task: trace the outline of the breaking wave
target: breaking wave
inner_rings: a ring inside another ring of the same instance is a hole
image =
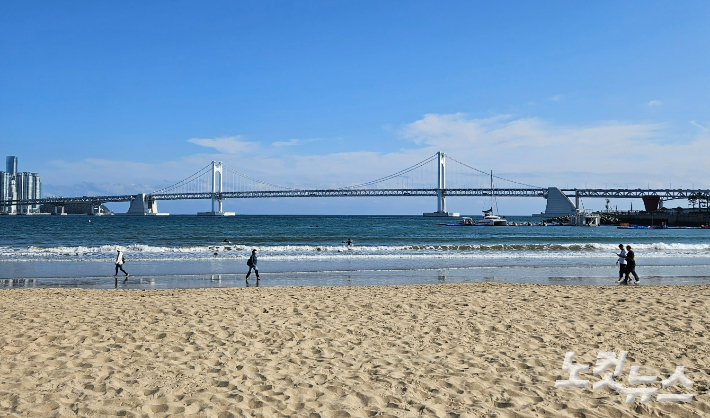
[[[545,258],[564,257],[568,252],[591,258],[608,257],[617,250],[616,244],[606,243],[506,243],[504,244],[402,245],[380,245],[347,247],[343,245],[285,245],[259,246],[260,256],[265,259],[284,260],[350,258],[358,259],[417,258]],[[123,250],[127,258],[134,260],[191,260],[242,257],[247,257],[252,247],[245,244],[236,244],[209,246],[184,246],[176,247],[133,244],[125,246],[108,245],[68,247],[64,246],[50,247],[31,246],[25,247],[0,246],[0,260],[26,261],[105,261],[114,258],[117,249]],[[631,243],[638,257],[663,256],[710,257],[710,244],[665,243],[664,242],[636,244]]]

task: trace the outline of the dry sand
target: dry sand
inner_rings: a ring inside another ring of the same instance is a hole
[[[0,416],[284,416],[329,417],[406,416],[595,417],[667,416],[671,417],[710,416],[709,286],[592,287],[497,284],[466,284],[458,285],[170,290],[161,291],[36,289],[0,291]],[[692,403],[657,402],[625,404],[625,397],[606,389],[593,392],[591,384],[600,380],[589,371],[579,376],[590,381],[588,388],[554,388],[555,380],[568,378],[561,369],[565,352],[574,350],[576,362],[593,364],[599,351],[630,352],[620,382],[626,385],[631,365],[641,365],[640,374],[667,378],[680,364],[695,385],[689,389],[677,384],[659,392],[695,394]]]

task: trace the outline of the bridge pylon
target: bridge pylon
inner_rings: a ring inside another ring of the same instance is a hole
[[[437,211],[430,213],[424,213],[423,216],[428,217],[458,217],[460,213],[452,213],[446,211],[446,159],[446,154],[442,152],[437,152],[438,160],[438,179],[436,193],[437,191]]]
[[[234,216],[235,212],[223,212],[223,200],[222,195],[223,191],[223,162],[212,161],[212,175],[211,179],[212,187],[211,197],[212,207],[210,212],[201,212],[197,215],[210,216]],[[218,203],[218,211],[215,210],[215,203]]]

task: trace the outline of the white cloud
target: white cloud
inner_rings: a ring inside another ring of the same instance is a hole
[[[691,120],[690,122],[693,126],[697,127],[703,131],[706,132],[708,131],[708,129],[707,127],[702,125],[698,123],[694,120]]]
[[[213,139],[194,138],[188,139],[188,142],[205,147],[213,148],[222,153],[229,154],[234,154],[253,153],[258,147],[258,143],[253,142],[241,141],[242,136],[237,135],[237,136],[217,138]]]
[[[297,139],[292,139],[288,141],[279,141],[272,143],[272,145],[277,147],[284,146],[294,146],[299,144],[299,140]]]
[[[656,106],[660,106],[662,103],[661,101],[657,100],[650,100],[647,105],[650,107]]]
[[[603,122],[588,126],[567,126],[553,125],[538,118],[514,119],[506,115],[482,119],[475,119],[459,114],[429,114],[401,129],[403,136],[432,151],[441,150],[461,161],[485,171],[492,169],[512,179],[535,184],[581,187],[627,186],[639,187],[656,184],[658,188],[671,181],[678,184],[694,181],[696,185],[705,184],[710,172],[703,162],[710,144],[710,136],[702,135],[689,142],[679,143],[665,139],[673,137],[667,126],[660,124]]]
[[[294,146],[317,141],[320,139],[314,138],[312,139],[291,139],[287,141],[281,141],[273,142],[272,145],[276,147],[289,146]]]
[[[550,99],[551,100],[549,101],[558,102],[563,100],[563,95],[561,94],[555,94],[557,95],[553,95]]]

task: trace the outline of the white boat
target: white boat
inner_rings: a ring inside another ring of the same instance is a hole
[[[477,225],[486,226],[507,226],[507,222],[505,218],[492,214],[493,210],[489,208],[489,210],[482,211],[484,215],[482,220],[477,221]]]
[[[475,222],[472,218],[468,217],[463,217],[458,223],[457,225],[460,226],[475,226]]]
[[[464,217],[457,223],[437,223],[437,225],[450,226],[477,226],[476,222],[471,218],[469,217]]]
[[[493,204],[495,197],[495,190],[493,186],[493,174],[491,170],[491,208],[483,211],[484,216],[482,220],[477,221],[477,225],[486,226],[507,226],[507,220],[504,218],[493,214]]]

